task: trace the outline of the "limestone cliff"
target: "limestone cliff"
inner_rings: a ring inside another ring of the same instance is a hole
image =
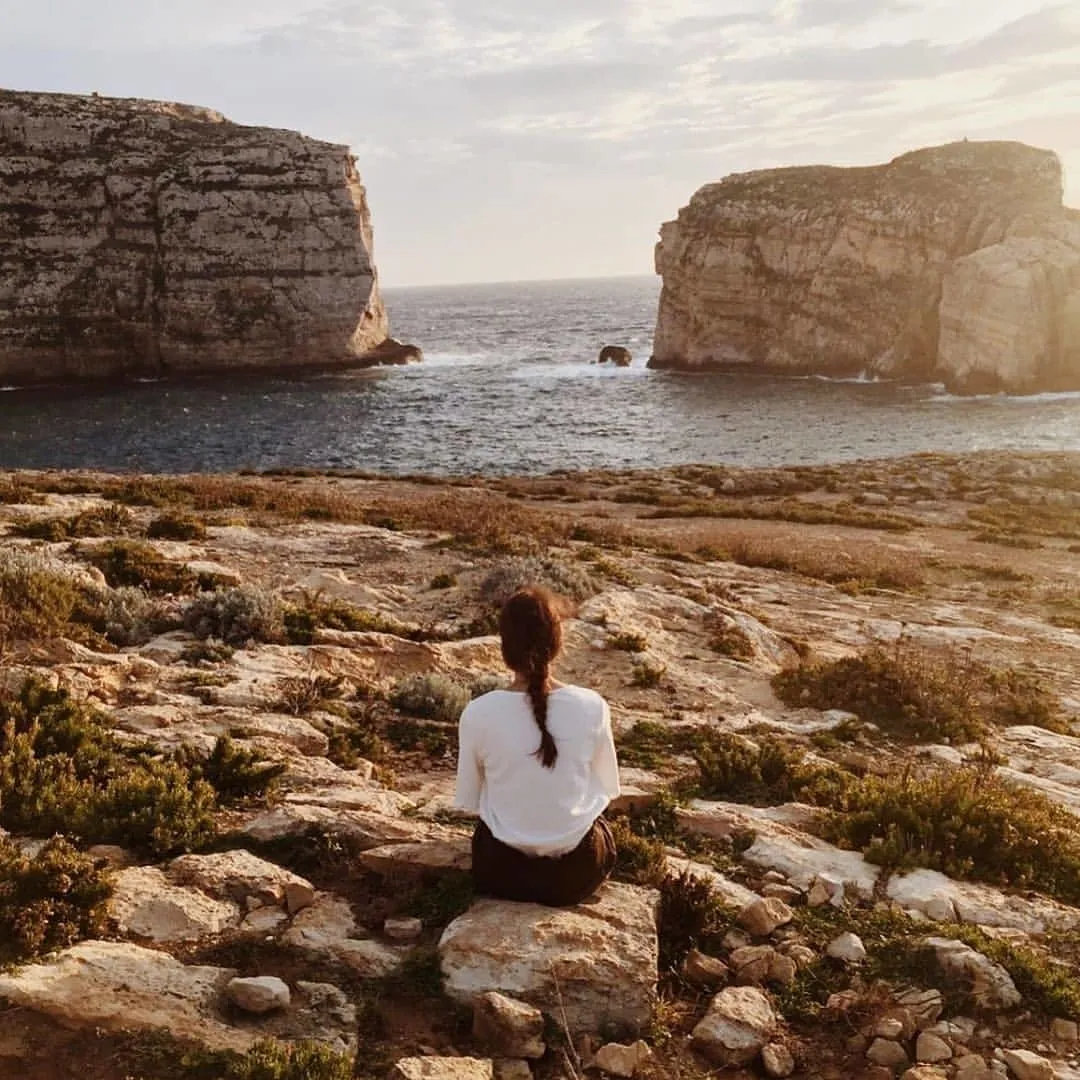
[[[1062,171],[1056,155],[1017,143],[963,142],[909,153],[883,166],[863,168],[807,167],[738,174],[699,190],[675,220],[662,226],[655,267],[664,280],[651,366],[681,368],[752,366],[764,370],[849,376],[863,373],[912,380],[940,380],[959,392],[1080,387],[1080,214],[1062,207]]]
[[[358,363],[387,339],[388,327],[372,255],[372,230],[365,193],[347,148],[313,140],[292,132],[240,126],[209,110],[157,102],[0,91],[0,383],[132,374]]]

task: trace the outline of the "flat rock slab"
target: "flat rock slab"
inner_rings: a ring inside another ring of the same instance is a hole
[[[609,882],[592,901],[565,910],[489,899],[481,900],[446,928],[438,947],[448,995],[459,1002],[470,1003],[491,990],[531,1003],[561,1021],[563,1011],[571,1033],[596,1032],[609,1024],[638,1029],[648,1022],[656,994],[658,952],[657,927],[658,894],[653,890]]]
[[[227,900],[216,899],[194,888],[179,887],[170,883],[162,871],[153,867],[134,867],[122,871],[117,877],[114,894],[109,905],[109,912],[122,934],[159,942],[195,941],[217,935],[241,922],[241,913],[237,903]]]
[[[359,861],[369,869],[385,874],[403,871],[468,871],[471,867],[471,836],[463,836],[452,839],[384,845],[359,854]]]
[[[210,966],[186,966],[167,954],[127,943],[88,941],[77,945],[44,962],[22,968],[17,973],[0,975],[0,998],[51,1017],[69,1027],[113,1030],[164,1030],[180,1040],[189,1040],[213,1050],[245,1051],[260,1037],[260,1032],[236,1029],[221,1021],[218,1011],[225,987],[236,972]]]

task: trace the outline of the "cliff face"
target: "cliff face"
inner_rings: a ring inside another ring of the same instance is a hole
[[[795,168],[739,174],[700,189],[675,221],[662,225],[655,263],[663,282],[652,366],[683,368],[750,366],[765,370],[850,376],[863,373],[914,380],[940,380],[959,392],[1005,389],[1019,392],[1080,384],[1080,215],[1062,208],[1062,171],[1056,155],[1016,143],[963,143],[909,153],[886,165],[867,168]]]
[[[155,102],[0,91],[0,383],[112,375],[355,363],[387,339],[387,318],[378,291],[367,200],[348,149],[289,132],[238,126],[209,110]]]

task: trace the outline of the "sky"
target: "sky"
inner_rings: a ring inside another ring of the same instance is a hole
[[[0,85],[11,88],[156,98],[212,106],[239,123],[291,128],[354,147],[372,205],[380,277],[388,285],[650,274],[657,230],[703,185],[735,171],[807,163],[870,164],[922,146],[963,138],[1014,138],[1058,151],[1067,169],[1066,202],[1080,207],[1080,4],[1009,0],[176,0],[0,0]]]

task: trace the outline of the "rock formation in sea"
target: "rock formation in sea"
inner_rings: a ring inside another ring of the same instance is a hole
[[[383,362],[372,353],[388,339],[388,320],[378,289],[368,202],[348,147],[313,140],[293,132],[241,126],[210,110],[162,102],[0,91],[0,382]]]
[[[941,381],[957,393],[1080,388],[1080,212],[1062,206],[1063,170],[1055,154],[1014,142],[963,142],[908,153],[883,166],[861,168],[799,167],[737,174],[699,190],[675,220],[662,225],[655,267],[664,280],[651,366],[689,369],[743,367],[784,372],[850,376],[862,374],[916,381]]]

